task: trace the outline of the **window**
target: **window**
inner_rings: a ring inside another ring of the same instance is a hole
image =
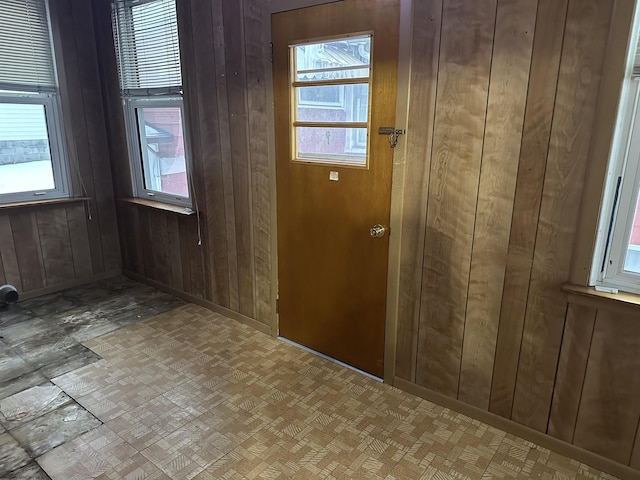
[[[175,0],[114,0],[112,8],[112,20],[121,90],[124,108],[133,184],[135,196],[145,198],[151,197],[160,201],[187,206],[191,205],[189,190],[188,151],[185,132],[181,71]]]
[[[619,112],[619,117],[605,191],[605,201],[600,221],[599,236],[592,276],[592,284],[615,288],[634,293],[640,293],[640,114],[640,43],[635,50],[631,48],[627,78],[624,85]]]
[[[291,84],[294,92],[293,121],[293,161],[367,167],[367,142],[369,127],[369,107],[371,36],[367,35],[292,46],[292,57],[293,63]]]
[[[57,82],[54,61],[48,12],[46,0],[3,0],[0,4],[0,44],[2,48],[0,55],[0,203],[6,203],[59,197],[68,195],[68,181],[66,164],[63,160],[63,145]]]

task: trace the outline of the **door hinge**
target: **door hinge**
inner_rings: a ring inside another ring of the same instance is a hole
[[[273,42],[270,42],[270,62],[273,63]]]
[[[279,297],[277,297],[276,300],[276,314],[280,313],[279,312]]]

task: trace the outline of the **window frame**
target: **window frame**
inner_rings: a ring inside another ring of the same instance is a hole
[[[186,117],[184,107],[184,99],[180,96],[173,95],[169,96],[148,97],[136,96],[127,96],[122,100],[125,112],[125,120],[133,193],[135,197],[155,200],[164,203],[188,207],[192,207],[192,183],[190,163],[190,150],[187,132]],[[147,188],[145,184],[144,159],[142,151],[143,145],[140,136],[137,109],[146,107],[154,108],[179,108],[181,113],[182,129],[185,157],[185,171],[187,179],[188,196],[184,197]]]
[[[590,276],[589,285],[616,289],[640,295],[640,273],[631,272],[624,269],[626,257],[640,191],[640,78],[633,73],[640,29],[640,10],[635,10],[635,19],[631,33],[624,78],[619,100],[613,139],[603,192],[603,198]]]
[[[70,196],[69,166],[67,161],[66,148],[63,132],[60,99],[57,92],[39,93],[2,91],[0,95],[0,103],[15,104],[29,104],[42,105],[44,110],[54,184],[54,188],[43,190],[33,190],[22,192],[16,192],[0,194],[0,205],[37,200],[39,201],[51,199],[65,198]]]
[[[111,0],[112,16],[112,29],[124,116],[127,146],[129,155],[129,161],[132,190],[133,197],[144,199],[151,199],[162,203],[192,208],[194,204],[193,177],[188,118],[185,111],[182,85],[167,84],[154,86],[124,85],[127,69],[130,65],[123,60],[122,49],[125,45],[119,39],[131,37],[131,32],[126,32],[130,35],[121,35],[124,31],[117,27],[123,23],[134,29],[133,13],[132,9],[136,6],[158,2],[160,0],[143,0],[127,4],[118,0]],[[144,155],[142,151],[142,141],[138,125],[137,109],[145,107],[175,107],[180,108],[185,160],[185,170],[187,181],[187,197],[150,189],[145,186]],[[178,46],[177,52],[180,62],[180,80],[182,84],[182,67],[178,20],[176,10],[176,31]],[[138,52],[135,45],[126,44],[128,48],[133,50],[137,56]],[[176,1],[172,0],[177,11]],[[125,8],[120,11],[122,4]],[[137,62],[135,68],[139,68]],[[124,67],[120,62],[124,62]]]

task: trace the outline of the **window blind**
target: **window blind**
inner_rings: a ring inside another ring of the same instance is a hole
[[[0,89],[34,92],[51,91],[56,91],[56,81],[46,0],[0,0]]]
[[[640,39],[636,48],[636,52],[634,61],[633,74],[634,77],[640,77]]]
[[[180,93],[182,84],[175,0],[114,0],[112,11],[113,30],[121,89],[124,95],[145,95],[157,93]]]

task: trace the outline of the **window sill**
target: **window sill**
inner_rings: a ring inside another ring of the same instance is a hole
[[[620,292],[616,294],[596,291],[594,287],[587,287],[570,284],[566,284],[561,288],[570,295],[570,301],[576,303],[587,306],[597,308],[601,307],[616,310],[623,310],[627,311],[632,310],[636,312],[640,311],[640,295],[626,292]]]
[[[90,197],[63,197],[65,198],[60,198],[41,200],[27,201],[10,203],[0,204],[0,211],[6,210],[30,208],[34,208],[66,204],[84,202],[90,200]]]
[[[137,198],[130,197],[126,198],[122,198],[121,201],[124,203],[132,204],[146,207],[170,212],[183,215],[192,215],[196,213],[192,208],[170,204],[152,200]]]

